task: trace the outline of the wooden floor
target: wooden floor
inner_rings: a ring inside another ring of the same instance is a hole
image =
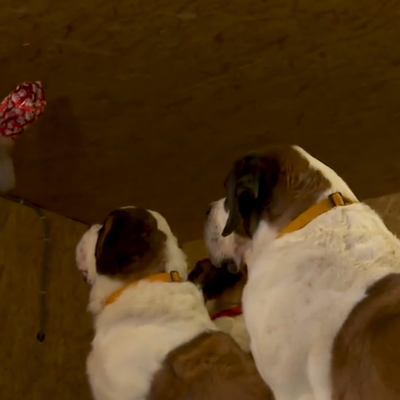
[[[23,80],[42,80],[47,94],[48,106],[41,120],[21,138],[15,152],[18,185],[15,194],[64,215],[88,222],[101,221],[110,210],[121,205],[134,204],[153,208],[165,214],[182,240],[198,238],[206,203],[222,194],[221,182],[231,161],[244,152],[272,142],[290,142],[300,144],[331,165],[343,175],[362,199],[400,191],[400,48],[399,44],[400,3],[395,1],[303,0],[194,1],[180,0],[63,1],[38,0],[27,4],[11,3],[1,11],[0,61],[1,67],[0,96],[5,95]]]

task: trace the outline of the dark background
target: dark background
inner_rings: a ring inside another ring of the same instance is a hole
[[[19,141],[15,151],[18,186],[13,194],[39,204],[49,210],[86,222],[101,221],[110,210],[121,205],[140,205],[164,212],[182,241],[200,238],[205,205],[222,194],[222,180],[232,160],[246,151],[274,142],[289,142],[299,144],[340,172],[362,199],[399,191],[400,178],[399,146],[400,142],[400,5],[398,1],[350,0],[200,0],[61,1],[38,0],[27,2],[2,2],[0,18],[0,95],[4,96],[23,80],[42,80],[49,103],[42,118]]]

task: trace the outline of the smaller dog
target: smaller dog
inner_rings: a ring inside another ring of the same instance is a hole
[[[231,335],[245,352],[250,352],[250,340],[243,316],[241,303],[243,290],[247,280],[247,269],[243,268],[240,272],[236,273],[231,272],[227,264],[219,268],[213,265],[209,259],[204,259],[197,262],[193,270],[189,273],[188,280],[194,283],[202,290],[206,306],[216,326],[222,331]]]
[[[97,400],[273,400],[273,394],[261,377],[250,354],[245,353],[229,335],[218,330],[209,317],[202,294],[193,283],[186,281],[187,273],[186,258],[164,217],[153,211],[132,207],[113,211],[106,219],[103,225],[93,225],[83,236],[78,244],[76,254],[78,267],[91,286],[89,309],[95,317],[95,335],[87,362],[87,370],[93,397]]]

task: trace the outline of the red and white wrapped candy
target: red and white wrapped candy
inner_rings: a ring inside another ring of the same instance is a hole
[[[27,82],[21,84],[0,103],[0,136],[11,139],[15,139],[28,127],[40,117],[44,110],[46,103],[43,88],[41,82]]]

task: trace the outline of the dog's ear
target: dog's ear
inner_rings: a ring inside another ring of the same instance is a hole
[[[166,238],[166,235],[158,229],[157,222],[153,215],[147,210],[139,208],[128,208],[114,211],[108,216],[99,232],[96,248],[96,265],[98,273],[111,276],[116,275],[125,275],[135,273],[143,273],[159,255],[163,250]]]
[[[210,259],[202,259],[196,263],[195,267],[191,270],[188,276],[188,281],[192,282],[200,287],[202,287],[208,283],[212,279],[213,275],[217,273],[218,269],[211,263]]]
[[[279,177],[279,164],[275,153],[272,152],[262,156],[256,155],[248,155],[237,161],[234,165],[225,183],[227,195],[226,200],[226,208],[228,212],[228,218],[222,236],[227,236],[242,226],[246,234],[250,236],[250,231],[251,217],[261,211]]]
[[[226,205],[228,213],[228,219],[223,231],[222,236],[228,236],[243,223],[243,218],[242,216],[244,208],[248,208],[258,196],[259,184],[259,179],[258,174],[244,176],[238,180],[234,174],[230,174],[227,181],[227,190]]]
[[[225,183],[227,193],[226,202],[226,206],[228,213],[228,219],[222,234],[224,236],[228,236],[241,225],[244,223],[243,219],[251,212],[256,200],[259,196],[261,173],[261,159],[256,156],[247,156],[236,162]]]

